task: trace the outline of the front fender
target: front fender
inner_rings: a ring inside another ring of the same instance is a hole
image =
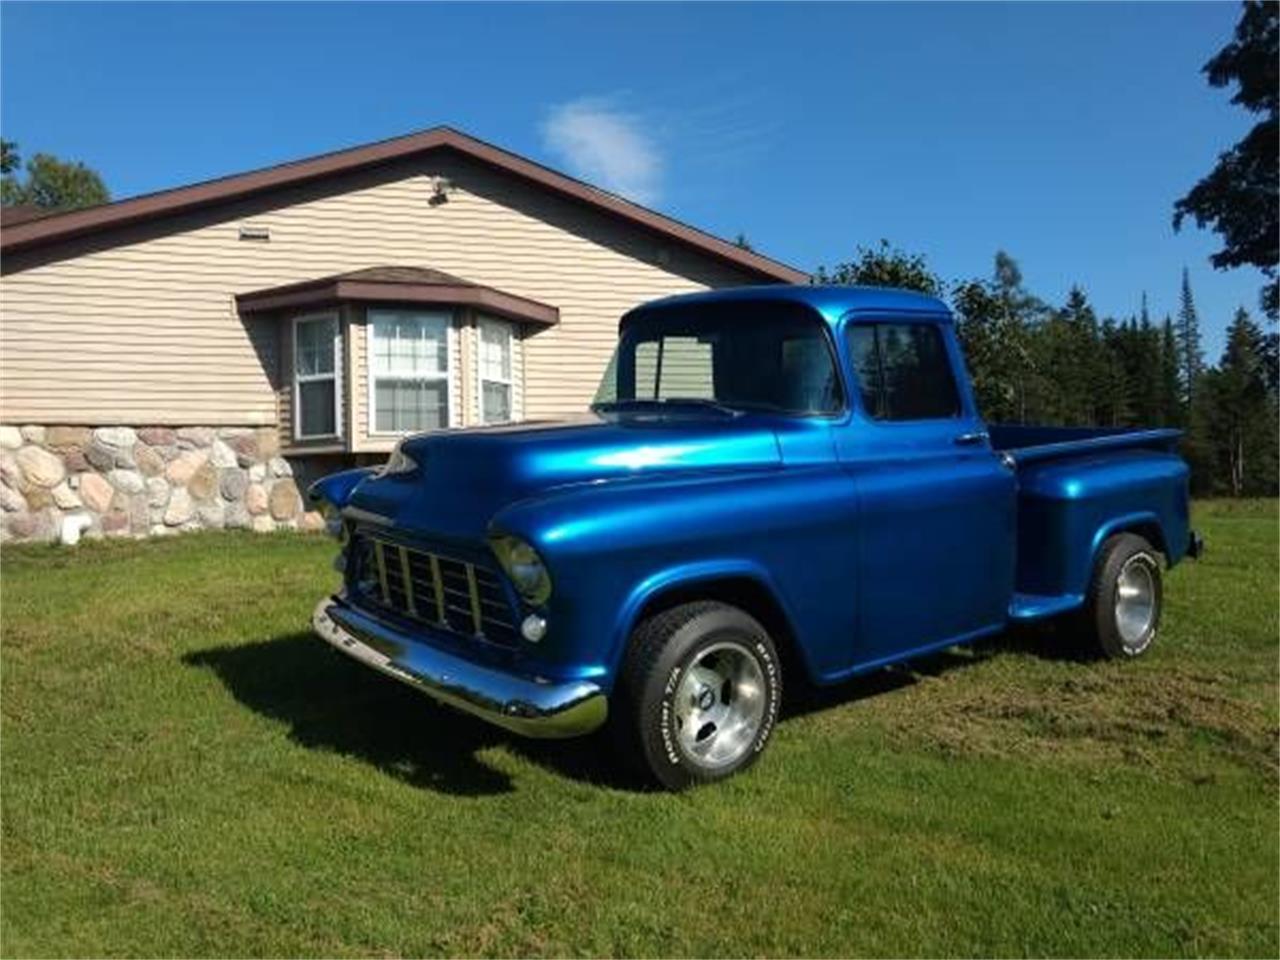
[[[612,669],[615,673],[620,667],[631,634],[637,625],[644,609],[664,595],[674,592],[696,591],[701,587],[709,591],[716,585],[729,581],[750,583],[771,601],[781,613],[791,634],[795,635],[796,619],[785,596],[768,570],[756,561],[743,558],[713,558],[681,563],[660,569],[633,584],[620,610],[613,630],[609,656]],[[798,652],[808,671],[807,659],[802,648]]]
[[[367,478],[376,472],[376,468],[355,468],[327,475],[311,484],[307,491],[308,500],[314,505],[319,506],[325,503],[331,504],[339,510],[346,506],[357,486]]]
[[[847,475],[836,469],[818,467],[645,481],[618,481],[577,487],[510,505],[495,516],[491,529],[520,536],[534,546],[548,567],[554,587],[545,612],[549,627],[542,651],[546,676],[581,677],[611,684],[630,633],[646,603],[668,590],[726,578],[746,579],[760,586],[788,619],[809,674],[816,679],[836,675],[851,663],[856,611],[856,584],[850,576],[856,557],[855,505]]]

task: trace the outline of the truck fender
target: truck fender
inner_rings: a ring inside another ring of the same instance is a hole
[[[785,597],[768,571],[753,560],[724,558],[677,564],[652,573],[634,585],[623,604],[614,631],[610,653],[610,664],[615,675],[621,664],[630,636],[637,625],[642,611],[654,601],[674,592],[695,592],[700,586],[709,587],[728,581],[748,581],[768,597],[784,621],[788,636],[773,638],[780,651],[787,646],[797,655],[806,674],[812,675],[803,646],[794,641],[796,620]]]
[[[1096,566],[1103,542],[1117,533],[1130,532],[1146,537],[1158,551],[1164,554],[1168,563],[1169,557],[1165,533],[1159,518],[1154,512],[1146,511],[1127,514],[1109,520],[1100,526],[1095,533],[1091,544],[1089,568],[1085,576],[1089,577]]]

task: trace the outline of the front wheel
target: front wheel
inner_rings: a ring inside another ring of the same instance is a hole
[[[750,765],[766,746],[777,718],[781,695],[781,669],[773,642],[760,624],[742,610],[717,602],[704,601],[680,605],[644,620],[634,631],[619,685],[615,730],[628,757],[661,786],[674,790],[726,778]]]
[[[1123,533],[1111,537],[1103,544],[1082,615],[1084,628],[1094,652],[1111,659],[1130,659],[1144,654],[1155,640],[1162,610],[1162,579],[1160,555],[1148,541],[1135,534]]]

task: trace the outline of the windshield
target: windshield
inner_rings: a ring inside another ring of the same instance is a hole
[[[805,308],[777,302],[751,303],[730,302],[667,308],[637,314],[625,323],[618,346],[597,392],[592,409],[616,409],[633,405],[690,404],[729,410],[768,410],[799,415],[829,414],[840,410],[843,400],[825,325]]]

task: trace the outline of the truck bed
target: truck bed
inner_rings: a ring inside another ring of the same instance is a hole
[[[1120,530],[1142,534],[1174,565],[1190,547],[1186,465],[1175,452],[1181,431],[1174,429],[1091,428],[1026,425],[999,425],[988,428],[993,448],[1012,459],[1017,476],[1017,558],[1016,585],[1009,612],[1013,620],[1034,620],[1078,608],[1084,601],[1095,557],[1107,535]]]
[[[1166,452],[1174,451],[1182,431],[1170,428],[1149,429],[1116,427],[1068,427],[1006,424],[989,426],[989,432],[993,448],[1012,457],[1018,464],[1090,454],[1119,449],[1145,449]]]

